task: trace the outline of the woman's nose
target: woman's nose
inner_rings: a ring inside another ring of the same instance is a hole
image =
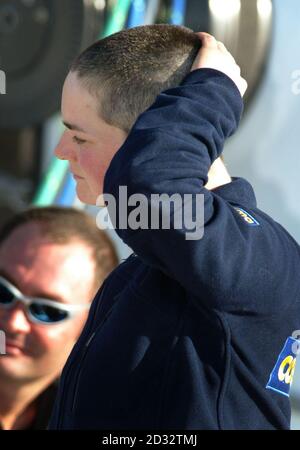
[[[72,137],[68,131],[66,130],[63,134],[54,151],[55,156],[61,160],[76,161],[77,158],[76,153],[76,144],[73,142]]]

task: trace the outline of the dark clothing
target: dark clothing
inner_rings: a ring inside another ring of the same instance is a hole
[[[58,382],[55,382],[48,387],[45,391],[41,393],[37,400],[37,413],[34,421],[28,429],[31,430],[46,430],[49,424],[49,422],[53,408],[58,389]]]
[[[200,69],[189,74],[180,86],[163,92],[149,110],[140,116],[124,144],[114,157],[105,177],[104,191],[118,197],[118,186],[127,186],[128,194],[143,193],[148,197],[153,193],[204,194],[204,237],[199,240],[186,240],[186,229],[117,229],[118,235],[136,252],[109,276],[94,300],[87,323],[64,368],[61,385],[50,428],[62,429],[288,429],[290,420],[289,398],[265,387],[286,339],[300,326],[300,280],[297,272],[300,262],[299,246],[281,226],[257,208],[254,194],[250,184],[241,178],[210,192],[204,188],[211,163],[221,154],[225,139],[236,130],[242,110],[242,101],[236,86],[226,75],[211,69]]]
[[[46,430],[48,426],[53,407],[54,403],[57,393],[58,386],[58,382],[54,382],[44,391],[43,391],[35,401],[37,410],[35,418],[31,425],[26,428],[26,430]],[[0,428],[1,431],[1,425]]]

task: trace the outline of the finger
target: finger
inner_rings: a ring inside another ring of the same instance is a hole
[[[203,32],[196,33],[200,38],[202,42],[202,46],[212,48],[217,48],[217,41],[214,36],[210,35],[209,33]]]
[[[217,41],[218,49],[222,51],[225,55],[226,54],[231,57],[232,60],[235,61],[235,59],[228,49],[226,47],[221,41]]]
[[[209,33],[205,32],[196,32],[195,34],[199,36],[199,37],[208,36],[213,36]]]
[[[227,48],[225,46],[221,41],[217,41],[218,48],[223,51],[226,52],[228,52]]]

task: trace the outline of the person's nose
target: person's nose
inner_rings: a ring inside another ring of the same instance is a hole
[[[62,160],[75,161],[77,160],[76,145],[73,141],[71,136],[70,135],[66,129],[63,134],[54,151],[55,156],[58,158]]]
[[[5,319],[5,328],[7,333],[14,334],[25,334],[29,332],[31,328],[31,325],[23,308],[22,305],[16,304],[13,308],[8,310]]]

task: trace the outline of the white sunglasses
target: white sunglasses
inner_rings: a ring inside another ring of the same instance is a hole
[[[49,299],[29,297],[22,294],[17,288],[4,278],[0,276],[0,308],[9,309],[13,307],[18,301],[24,304],[26,308],[26,312],[28,317],[31,322],[48,325],[56,324],[71,318],[75,315],[84,310],[89,309],[90,304],[71,305],[58,302]]]

